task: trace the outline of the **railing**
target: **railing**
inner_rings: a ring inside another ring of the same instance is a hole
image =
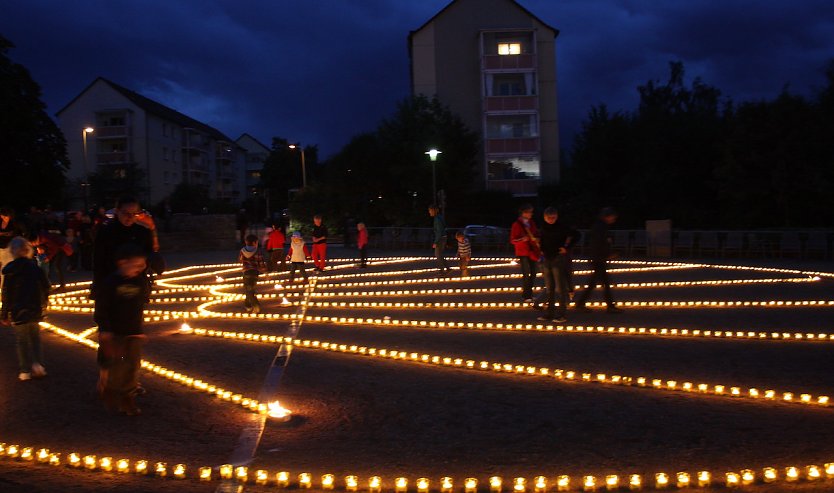
[[[98,138],[106,138],[125,137],[131,135],[132,131],[131,127],[126,126],[103,126],[95,128],[95,136]]]
[[[492,96],[485,99],[484,107],[485,111],[513,111],[536,110],[538,105],[538,96]]]
[[[486,144],[486,150],[487,154],[511,154],[524,152],[529,153],[538,152],[539,148],[539,137],[528,137],[526,138],[515,138],[493,139],[487,139]]]
[[[535,68],[535,55],[531,54],[520,54],[518,55],[484,55],[483,60],[483,68],[486,70],[502,70],[525,69],[530,69]]]

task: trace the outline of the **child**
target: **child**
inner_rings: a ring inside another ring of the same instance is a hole
[[[469,268],[468,266],[471,259],[471,246],[470,241],[466,237],[463,231],[458,231],[456,234],[457,245],[458,247],[457,251],[459,260],[459,268],[461,273],[461,277],[469,277]]]
[[[48,279],[50,274],[53,270],[57,272],[60,290],[65,288],[65,263],[68,256],[73,254],[72,246],[61,235],[47,231],[41,231],[37,233],[30,232],[29,237],[30,243],[36,248],[40,266],[44,271]]]
[[[277,270],[277,265],[280,260],[280,270],[282,271],[286,270],[286,263],[284,253],[285,236],[283,232],[280,224],[272,224],[272,230],[269,234],[266,243],[266,249],[269,253],[268,262],[268,268],[269,272],[273,272]]]
[[[296,231],[292,235],[289,251],[286,258],[291,262],[289,281],[290,283],[294,282],[296,269],[300,269],[306,283],[308,276],[306,272],[304,263],[308,259],[310,259],[310,253],[306,246],[302,237],[301,233]]]
[[[142,331],[143,311],[150,295],[150,283],[145,273],[146,267],[146,254],[140,246],[132,243],[127,243],[118,247],[115,253],[116,271],[103,279],[97,288],[94,319],[98,325],[99,339],[98,361],[100,369],[98,388],[100,396],[109,412],[118,411],[134,417],[142,413],[135,403],[135,398],[139,393],[138,375],[141,359],[141,349],[147,338]]]
[[[315,270],[320,273],[324,272],[326,260],[327,238],[327,228],[322,223],[322,216],[318,214],[314,216],[314,227],[312,233],[313,246],[312,247],[312,257],[315,266]]]
[[[10,253],[14,259],[3,267],[4,285],[2,292],[2,309],[0,313],[0,325],[13,325],[17,339],[17,350],[19,366],[19,380],[24,381],[30,380],[32,376],[39,377],[47,376],[43,364],[43,358],[39,333],[39,322],[43,317],[48,302],[49,283],[45,275],[32,258],[34,247],[23,237],[14,237],[9,242]]]
[[[366,227],[364,223],[360,222],[361,223],[357,223],[357,229],[358,233],[357,240],[357,245],[359,250],[360,262],[359,268],[367,268],[367,252],[366,248],[368,243],[368,233]]]
[[[243,281],[245,292],[245,306],[248,312],[256,313],[260,313],[260,305],[255,293],[256,293],[258,275],[266,270],[264,263],[263,256],[258,246],[258,238],[255,234],[250,234],[245,237],[245,245],[240,251],[238,261],[241,262],[243,274]]]

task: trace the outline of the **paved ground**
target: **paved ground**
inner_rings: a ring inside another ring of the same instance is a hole
[[[252,468],[298,473],[382,476],[388,489],[396,476],[438,478],[451,475],[459,485],[465,477],[514,476],[559,475],[593,475],[710,470],[716,472],[834,462],[834,408],[827,408],[586,383],[433,366],[300,347],[294,351],[280,390],[280,400],[297,415],[289,424],[268,424]],[[417,353],[600,373],[768,389],[833,396],[831,342],[743,341],[722,339],[586,334],[558,332],[388,327],[308,321],[303,324],[299,338]],[[93,396],[96,367],[92,350],[47,332],[43,334],[49,377],[40,381],[17,382],[12,331],[0,330],[0,441],[69,452],[186,464],[191,468],[225,464],[238,439],[248,411],[150,374],[141,379],[150,392],[142,399],[143,417],[108,416]],[[247,396],[257,395],[276,345],[178,334],[178,321],[149,324],[145,358]],[[595,326],[830,333],[834,307],[755,308],[633,308],[620,315],[570,313],[570,325]],[[486,274],[513,274],[514,265],[475,270],[481,278],[466,282],[434,280],[431,271],[389,276],[385,271],[430,268],[432,262],[424,261],[330,271],[320,282],[332,284],[413,279],[409,284],[320,288],[317,293],[370,292],[326,300],[352,302],[517,302],[518,292],[374,296],[376,290],[515,287],[517,279],[485,279]],[[175,481],[36,465],[0,457],[0,492],[46,491],[213,491],[218,482]],[[619,301],[742,300],[834,300],[834,280],[813,282],[617,289]],[[445,322],[535,324],[538,313],[521,307],[469,308],[311,307],[307,315]],[[616,283],[798,277],[792,274],[700,268],[616,274]],[[194,327],[283,335],[290,324],[284,321],[244,319],[192,320]],[[170,267],[234,261],[234,254],[209,253],[168,256]],[[59,312],[51,315],[49,322],[77,333],[93,325],[90,316]],[[801,483],[757,486],[755,491],[826,490],[832,484]],[[834,271],[834,265],[792,262],[756,262],[813,271]],[[265,313],[294,313],[275,299],[263,301]],[[210,307],[219,312],[242,311],[241,301]],[[198,303],[174,303],[150,308],[177,309]],[[262,293],[275,292],[271,284],[262,286]],[[204,289],[184,295],[206,296]],[[340,277],[369,272],[368,277]],[[213,275],[195,281],[212,283]]]

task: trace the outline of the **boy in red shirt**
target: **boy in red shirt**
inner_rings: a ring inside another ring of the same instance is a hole
[[[540,257],[539,233],[535,223],[532,219],[534,211],[532,204],[524,204],[519,209],[519,217],[512,225],[510,233],[510,240],[513,245],[521,267],[522,277],[522,297],[525,303],[532,302],[532,290],[537,272],[537,263]]]
[[[269,252],[268,257],[268,271],[273,272],[277,270],[277,265],[280,260],[280,270],[282,271],[286,270],[286,260],[284,254],[284,246],[286,239],[281,227],[279,224],[273,224],[266,243],[266,250]]]

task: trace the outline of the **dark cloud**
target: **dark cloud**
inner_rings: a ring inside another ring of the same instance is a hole
[[[294,0],[237,2],[214,0],[77,1],[43,0],[36,2],[5,2],[0,32],[18,45],[11,56],[28,67],[43,87],[45,100],[54,113],[100,74],[213,125],[233,137],[246,131],[267,142],[274,135],[321,145],[325,155],[336,151],[354,134],[374,128],[409,91],[406,35],[447,4],[446,0]],[[794,91],[806,93],[822,82],[821,71],[834,54],[834,4],[826,0],[805,0],[799,5],[781,1],[716,1],[678,2],[595,0],[520,0],[523,5],[562,32],[556,42],[562,133],[569,140],[591,105],[604,102],[614,109],[633,109],[637,99],[635,87],[649,79],[666,79],[669,60],[683,60],[690,78],[698,76],[736,100],[772,97],[788,82]]]

